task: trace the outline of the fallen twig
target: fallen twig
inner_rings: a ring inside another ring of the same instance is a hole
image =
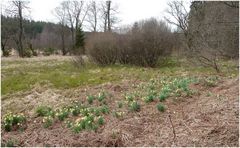
[[[172,127],[174,138],[173,136],[173,141],[175,145],[176,134],[174,126],[171,119],[171,115],[169,114],[168,116]]]

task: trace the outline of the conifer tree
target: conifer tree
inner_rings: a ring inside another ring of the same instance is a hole
[[[81,25],[77,28],[76,33],[76,39],[75,46],[75,50],[81,50],[81,54],[84,54],[84,50],[85,40],[84,42],[85,38],[84,31],[82,30],[82,26]]]

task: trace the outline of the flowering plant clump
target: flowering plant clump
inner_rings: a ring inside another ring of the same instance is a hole
[[[162,101],[160,102],[165,101],[166,97],[167,98],[169,94],[165,93],[160,93],[159,98],[160,101]]]
[[[220,79],[216,76],[212,76],[205,78],[201,80],[204,86],[211,87],[213,87],[217,85],[217,80]]]
[[[158,104],[157,107],[158,111],[163,112],[165,111],[165,106],[162,104]]]
[[[88,116],[83,116],[85,117],[78,118],[72,126],[73,131],[77,133],[78,133],[83,130],[87,129],[92,130],[96,130],[97,128],[97,126],[94,122],[94,118],[93,114],[89,114]]]
[[[37,106],[36,112],[37,116],[43,116],[41,117],[48,116],[54,116],[54,112],[50,107],[46,106],[39,106],[38,108]]]
[[[73,127],[73,122],[72,122],[68,120],[63,122],[67,125],[68,129],[69,128]]]
[[[98,101],[101,102],[106,98],[106,96],[105,92],[101,91],[103,92],[100,92],[98,95]]]
[[[95,98],[93,95],[87,95],[87,100],[89,104],[92,104]]]
[[[98,117],[97,123],[100,125],[103,125],[104,124],[104,120],[102,116]]]
[[[99,108],[95,108],[97,109],[94,109],[94,112],[95,116],[100,116],[101,114],[101,112]]]
[[[123,117],[125,113],[126,112],[114,111],[113,112],[113,116],[117,118],[123,118]]]
[[[92,109],[88,108],[82,108],[81,110],[80,108],[80,113],[85,116],[88,116]]]
[[[100,111],[104,114],[108,114],[109,112],[109,107],[107,105],[103,105],[100,109]]]
[[[144,102],[149,103],[149,102],[153,102],[155,97],[154,95],[150,94],[144,98]]]
[[[167,81],[168,80],[161,81],[162,86],[163,85],[159,95],[159,99],[160,101],[164,101],[167,97],[172,96],[177,96],[175,97],[184,96],[189,96],[192,92],[189,88],[189,84],[194,82],[197,80],[194,78],[174,78],[174,79]]]
[[[44,128],[48,128],[48,127],[52,126],[53,122],[53,117],[51,116],[46,116],[48,117],[43,117],[43,124]]]
[[[134,101],[132,101],[129,105],[131,111],[140,111],[140,104],[138,102]]]
[[[133,101],[134,99],[133,95],[127,94],[129,95],[125,95],[125,99],[128,103]]]
[[[80,109],[82,108],[78,105],[76,105],[74,106],[69,109],[73,116],[78,116],[80,113]]]
[[[61,109],[57,110],[56,117],[61,121],[62,121],[66,118],[67,118],[69,114],[69,110],[66,108]]]
[[[6,114],[3,120],[3,125],[5,130],[7,131],[11,131],[13,128],[13,126],[16,126],[17,128],[21,128],[26,121],[26,117],[22,114],[19,114],[15,115],[11,113],[7,113],[9,114]]]

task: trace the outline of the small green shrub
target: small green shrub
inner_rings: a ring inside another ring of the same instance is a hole
[[[68,109],[64,108],[59,110],[58,110],[56,114],[56,116],[60,121],[64,121],[64,119],[68,117],[69,113]]]
[[[129,95],[125,95],[125,98],[127,102],[132,102],[134,99],[133,95],[127,94]]]
[[[43,118],[43,121],[44,125],[43,123],[44,128],[48,128],[48,127],[52,126],[53,122],[53,118],[54,117],[48,116]]]
[[[100,109],[96,108],[98,109],[95,109],[94,113],[96,116],[100,116],[101,114]]]
[[[97,121],[97,122],[99,125],[103,125],[104,124],[104,120],[102,116],[100,116]]]
[[[144,102],[149,103],[149,102],[153,102],[154,101],[154,97],[156,96],[150,95],[149,95],[144,98]]]
[[[87,98],[88,103],[91,104],[92,104],[95,98],[93,95],[88,95]]]
[[[158,104],[157,107],[158,111],[163,112],[165,111],[165,106],[161,104]]]
[[[159,96],[159,99],[162,103],[162,101],[166,101],[164,100],[169,96],[165,93],[161,93]]]
[[[105,105],[100,108],[100,109],[103,114],[105,114],[109,113],[109,107]]]
[[[101,102],[106,98],[106,96],[105,92],[100,92],[98,95],[98,101]]]
[[[78,116],[80,113],[80,106],[76,105],[77,106],[73,106],[70,110],[70,112],[71,112],[73,116]]]
[[[41,106],[37,107],[36,111],[35,111],[38,117],[39,116],[43,116],[41,117],[46,116],[52,115],[53,117],[54,112],[53,111],[50,107],[44,106]]]
[[[178,97],[182,95],[188,96],[191,95],[192,92],[191,91],[189,88],[189,84],[195,82],[196,79],[194,78],[175,78],[172,80],[167,80],[161,81],[162,85],[163,85],[159,96],[160,101],[164,101],[167,97],[174,95],[174,96]]]
[[[68,120],[69,121],[65,121],[66,124],[68,128],[70,128],[74,125],[73,124],[72,122]]]
[[[97,128],[97,127],[94,123],[94,117],[93,115],[90,115],[86,116],[80,119],[80,120],[78,119],[76,120],[72,127],[74,132],[78,133],[83,130],[85,129],[94,130],[94,132]]]
[[[90,112],[91,111],[87,108],[84,108],[80,110],[80,113],[84,115],[84,116],[88,116]]]
[[[11,113],[7,113],[9,114],[6,114],[3,120],[3,125],[5,130],[7,131],[11,131],[14,125],[15,126],[18,128],[21,128],[26,121],[26,117],[22,114],[15,115]]]
[[[130,103],[129,106],[131,111],[140,111],[140,104],[139,106],[138,102],[134,101]]]
[[[123,107],[123,103],[124,102],[120,101],[117,103],[118,107],[118,108],[122,108]]]
[[[204,86],[211,87],[213,87],[217,85],[216,83],[218,79],[217,77],[209,77],[204,79],[203,80]]]
[[[84,129],[85,129],[85,122],[78,122],[74,124],[72,128],[75,133],[78,133]]]

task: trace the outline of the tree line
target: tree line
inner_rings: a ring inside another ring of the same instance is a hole
[[[2,30],[4,30],[2,34],[2,49],[3,55],[7,56],[9,53],[9,48],[13,48],[17,49],[20,57],[24,57],[28,55],[30,47],[36,49],[61,49],[61,53],[64,55],[68,54],[80,54],[84,53],[84,34],[83,27],[92,32],[101,32],[112,31],[118,21],[118,17],[115,15],[118,13],[117,6],[110,1],[89,1],[91,2],[83,1],[63,1],[53,10],[53,14],[56,18],[58,20],[58,24],[50,23],[29,21],[23,14],[26,10],[30,9],[28,6],[30,2],[24,1],[10,1],[8,7],[4,10],[6,11],[5,16],[1,14],[2,22]]]
[[[115,28],[119,21],[118,15],[118,6],[111,1],[62,1],[54,10],[54,15],[58,20],[59,24],[45,23],[36,22],[24,20],[21,11],[14,11],[15,13],[13,20],[15,19],[15,24],[8,23],[9,18],[2,16],[2,29],[5,26],[14,26],[13,29],[3,31],[2,36],[3,39],[7,38],[11,32],[17,32],[17,36],[10,41],[15,43],[21,57],[22,46],[27,44],[30,49],[38,48],[61,49],[62,54],[80,55],[85,54],[94,62],[101,65],[105,65],[117,63],[130,64],[154,67],[161,58],[170,56],[174,52],[178,52],[180,56],[186,57],[187,59],[200,64],[214,68],[218,73],[220,70],[218,61],[223,58],[238,58],[239,36],[238,37],[239,25],[239,2],[224,2],[192,1],[190,7],[190,11],[188,11],[184,1],[170,1],[163,20],[159,20],[152,18],[136,22],[128,27],[121,27],[117,32]],[[27,9],[27,2],[13,1],[14,8],[20,8],[16,10]],[[169,24],[177,26],[177,30],[173,32]],[[2,49],[4,49],[5,41],[7,40],[2,40]],[[87,28],[90,32],[84,32],[82,28]],[[22,38],[24,34],[27,38]],[[23,45],[19,43],[25,41]],[[33,28],[30,24],[33,23]]]

